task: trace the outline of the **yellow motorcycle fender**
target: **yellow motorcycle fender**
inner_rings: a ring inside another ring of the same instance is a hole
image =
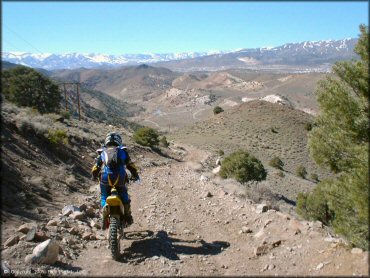
[[[124,207],[122,203],[122,202],[119,197],[115,196],[110,196],[108,197],[107,198],[106,203],[110,206],[119,206],[120,208],[121,213],[124,214]]]
[[[115,196],[109,196],[108,198],[107,196],[106,203],[110,206],[121,206],[122,204],[122,203],[119,197]]]

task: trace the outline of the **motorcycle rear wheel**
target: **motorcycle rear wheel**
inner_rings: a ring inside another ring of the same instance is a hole
[[[110,218],[109,233],[109,243],[111,251],[112,258],[117,261],[120,255],[120,240],[118,235],[119,229],[119,219],[115,218],[117,217],[112,217]]]

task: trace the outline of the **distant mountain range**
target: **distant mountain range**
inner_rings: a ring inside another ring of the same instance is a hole
[[[148,64],[154,64],[174,70],[182,71],[197,70],[217,70],[231,68],[264,69],[276,69],[293,68],[302,69],[309,68],[311,71],[315,69],[322,71],[328,70],[335,61],[346,60],[357,57],[353,51],[354,47],[357,43],[357,39],[348,38],[350,39],[291,43],[276,47],[248,49],[243,49],[236,51],[191,52],[187,53],[147,54],[132,54],[116,55],[72,53],[64,54],[38,54],[19,52],[2,52],[2,60],[35,68],[41,68],[50,70],[61,69],[92,68],[109,68],[129,65]]]
[[[2,52],[2,60],[35,68],[42,68],[50,70],[61,69],[92,68],[104,68],[117,67],[127,65],[133,65],[154,63],[162,61],[180,60],[199,57],[209,55],[226,53],[226,51],[212,51],[208,52],[198,52],[176,53],[154,54],[129,54],[117,55],[95,54],[92,53],[88,54],[77,53],[57,54],[45,53],[47,54],[38,54],[23,52]]]
[[[331,40],[311,42],[291,43],[276,47],[249,49],[243,49],[238,51],[227,53],[204,56],[196,58],[173,61],[159,62],[156,65],[168,68],[175,71],[213,71],[234,68],[238,68],[256,70],[266,70],[296,72],[328,72],[334,62],[356,58],[358,57],[354,52],[354,48],[358,40],[356,39],[344,39],[342,40]]]

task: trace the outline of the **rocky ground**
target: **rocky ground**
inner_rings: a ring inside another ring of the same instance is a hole
[[[183,155],[183,161],[167,160],[162,163],[141,163],[142,184],[130,184],[130,192],[135,223],[125,230],[125,239],[121,240],[121,258],[117,261],[112,260],[107,245],[106,234],[99,229],[98,187],[92,181],[83,194],[77,192],[70,196],[66,196],[65,207],[57,213],[52,213],[48,219],[29,224],[3,227],[2,269],[20,276],[40,275],[123,276],[144,275],[169,276],[276,275],[280,276],[293,275],[347,275],[368,276],[368,253],[356,248],[351,249],[344,240],[336,236],[319,222],[301,221],[291,215],[238,197],[237,191],[223,186],[214,179],[201,177],[202,169],[199,165],[210,154],[186,145],[173,151]],[[49,239],[50,251],[42,253],[41,247],[33,248]],[[36,264],[42,259],[56,260],[52,265]]]

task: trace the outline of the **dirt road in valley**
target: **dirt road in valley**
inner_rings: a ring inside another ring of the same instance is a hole
[[[119,261],[113,261],[110,256],[110,251],[107,247],[107,240],[92,241],[73,264],[84,275],[124,276],[129,275],[156,275],[160,276],[205,275],[265,275],[368,275],[368,251],[357,254],[343,244],[340,239],[330,237],[326,229],[318,223],[299,221],[288,215],[272,210],[261,213],[256,212],[256,205],[239,199],[232,192],[228,192],[210,180],[200,181],[199,162],[206,157],[206,153],[187,147],[188,153],[186,162],[176,162],[163,166],[145,168],[141,175],[143,183],[130,185],[133,215],[135,223],[125,230],[126,239],[121,240],[121,257]]]

